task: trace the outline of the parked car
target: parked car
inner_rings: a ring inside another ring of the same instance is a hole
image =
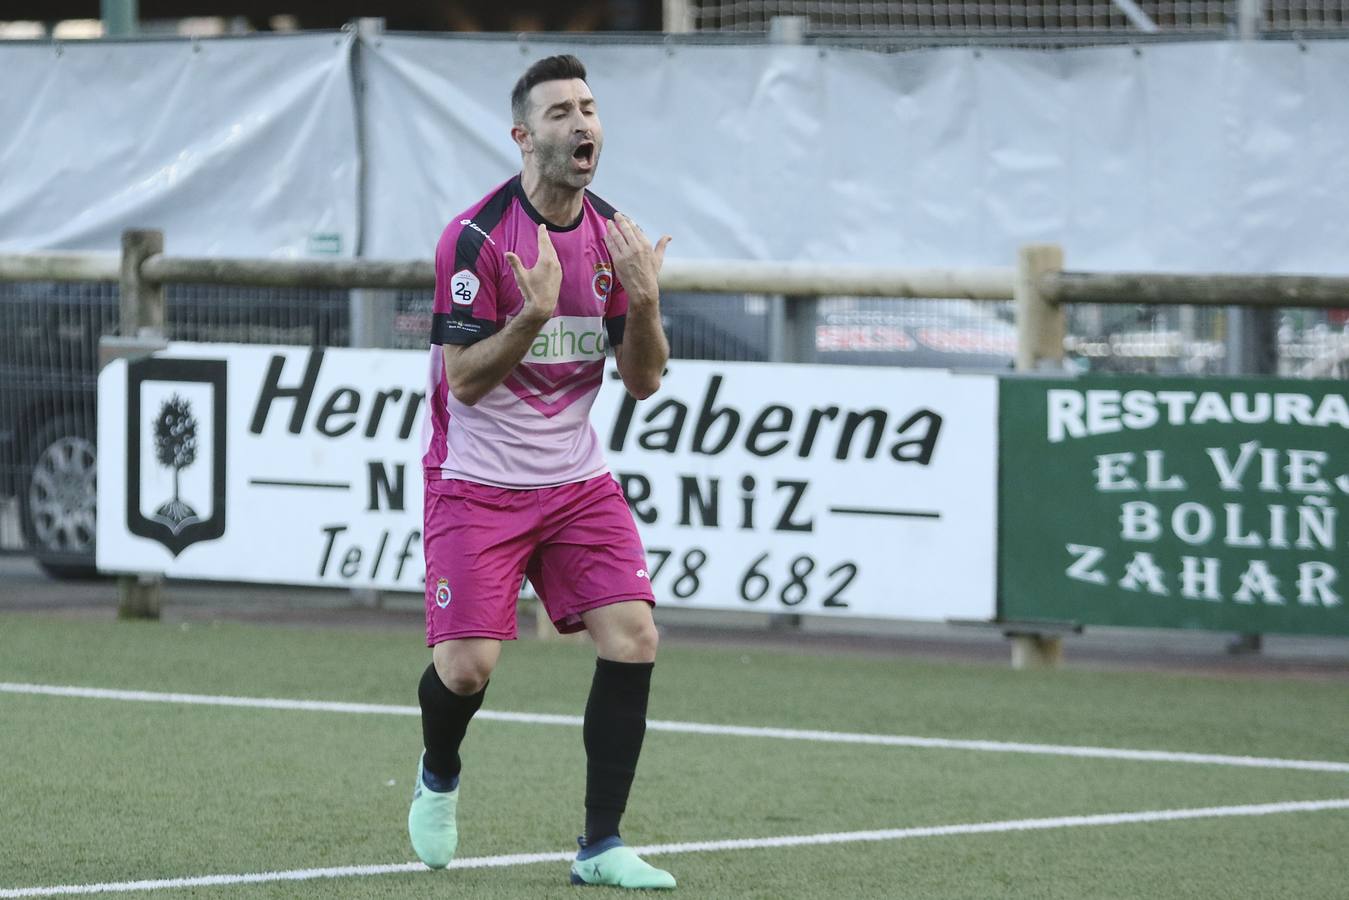
[[[816,324],[813,361],[819,362],[967,370],[1008,371],[1014,367],[1017,334],[1011,318],[1011,303],[964,300],[929,300],[837,297],[821,300]]]
[[[92,577],[94,569],[97,458],[96,397],[99,338],[118,333],[118,288],[108,283],[73,284],[25,283],[0,285],[0,498],[14,498],[24,547],[0,548],[27,551],[53,577]],[[167,299],[167,333],[174,340],[342,345],[347,342],[348,295],[341,291],[287,291],[178,286],[170,288]]]

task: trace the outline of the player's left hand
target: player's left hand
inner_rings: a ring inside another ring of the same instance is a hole
[[[671,240],[669,235],[662,236],[654,247],[634,221],[622,213],[618,213],[606,225],[605,242],[614,263],[616,276],[627,292],[630,299],[639,302],[657,300],[659,295],[658,276],[662,266],[666,247]]]

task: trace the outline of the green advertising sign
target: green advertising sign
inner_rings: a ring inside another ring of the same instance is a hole
[[[1047,619],[1102,625],[1189,628],[1244,632],[1349,635],[1349,404],[1343,382],[1254,379],[1094,377],[1056,380],[1004,378],[1001,383],[1000,417],[999,614],[1004,620]]]

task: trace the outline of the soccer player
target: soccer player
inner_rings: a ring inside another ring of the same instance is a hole
[[[640,859],[620,838],[619,829],[643,740],[657,637],[651,611],[654,600],[640,539],[621,490],[609,472],[588,414],[603,377],[605,349],[612,345],[625,389],[641,400],[657,390],[669,350],[660,322],[657,278],[669,237],[653,246],[634,222],[588,191],[601,154],[604,135],[583,64],[573,56],[554,56],[531,65],[512,90],[513,138],[523,157],[522,171],[454,219],[438,242],[424,459],[427,640],[433,657],[418,686],[425,743],[407,826],[416,853],[430,868],[446,867],[456,852],[461,743],[500,655],[502,641],[516,638],[515,607],[524,576],[529,578],[558,632],[588,631],[598,655],[582,728],[586,753],[585,830],[571,873],[572,883],[673,889],[674,877]]]

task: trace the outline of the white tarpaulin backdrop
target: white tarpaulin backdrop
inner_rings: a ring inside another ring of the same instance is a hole
[[[351,254],[356,234],[358,156],[349,67],[351,39],[345,36],[311,35],[278,39],[104,43],[98,41],[0,46],[0,253],[43,249],[116,250],[126,227],[163,228],[169,252],[186,255],[303,256],[315,251]]]
[[[373,51],[370,67],[372,191],[367,245],[370,256],[429,255],[445,221],[518,168],[518,155],[509,139],[508,91],[527,63],[549,53],[575,51],[586,61],[606,132],[606,148],[594,190],[648,228],[673,234],[672,257],[753,258],[938,266],[1010,264],[1023,242],[1061,241],[1072,268],[1196,271],[1349,272],[1349,43],[1277,44],[1212,43],[1061,51],[941,49],[890,54],[805,47],[611,46],[524,45],[391,36]]]
[[[395,258],[428,257],[446,221],[518,168],[509,133],[509,88],[531,60],[573,50],[587,62],[607,132],[607,148],[593,189],[648,227],[675,235],[671,256],[831,261],[922,266],[1008,265],[1023,242],[1060,241],[1071,268],[1349,273],[1349,42],[1232,42],[1048,51],[948,48],[891,54],[791,46],[594,45],[389,35],[363,45],[356,61],[366,87],[364,256]],[[122,227],[162,226],[174,252],[257,256],[354,251],[359,189],[350,39],[326,35],[248,40],[67,45],[60,56],[48,45],[1,46],[0,133],[0,250],[115,247]]]

